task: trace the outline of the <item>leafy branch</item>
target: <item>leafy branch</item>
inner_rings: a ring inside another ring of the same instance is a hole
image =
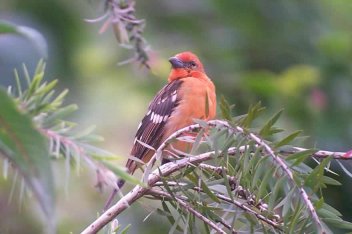
[[[167,139],[156,151],[150,162],[146,165],[143,179],[150,187],[137,186],[133,189],[83,231],[83,233],[95,233],[115,218],[139,198],[151,196],[161,201],[164,209],[161,213],[168,214],[173,226],[180,230],[185,229],[191,230],[193,220],[189,214],[205,223],[205,227],[221,233],[222,226],[230,232],[234,232],[254,230],[259,231],[289,232],[293,230],[309,230],[313,232],[326,233],[330,231],[325,222],[329,222],[335,224],[339,223],[340,227],[351,229],[352,225],[340,218],[340,214],[335,212],[330,206],[324,203],[323,197],[319,197],[315,192],[323,188],[327,185],[338,185],[337,181],[323,174],[333,155],[338,158],[345,153],[310,150],[296,147],[285,146],[296,137],[289,137],[273,142],[267,141],[244,128],[226,121],[215,120],[206,123],[201,121],[197,124],[178,130]],[[178,158],[151,171],[152,166],[156,161],[159,166],[161,159],[166,150],[171,155],[180,155],[180,152],[170,153],[172,144],[176,141],[191,141],[189,135],[198,132],[198,136],[192,138],[193,146],[207,145],[214,150],[192,155],[182,152],[186,157]],[[311,157],[326,157],[314,170],[302,162]],[[270,121],[259,132],[263,133],[273,131],[275,121]],[[253,116],[247,116],[236,122],[249,124],[254,120]],[[165,202],[169,202],[175,211],[171,213]],[[210,136],[204,133],[210,131]],[[256,110],[249,113],[255,114]]]
[[[118,158],[113,154],[93,145],[103,139],[99,136],[94,134],[94,127],[78,131],[75,123],[63,119],[78,109],[76,105],[63,105],[68,89],[57,94],[54,89],[57,83],[57,79],[49,82],[44,81],[45,62],[40,61],[32,78],[24,65],[23,68],[23,80],[15,70],[16,88],[9,87],[7,91],[0,89],[0,100],[2,109],[0,113],[0,155],[4,157],[5,162],[3,168],[4,176],[7,177],[8,169],[12,168],[21,175],[26,185],[35,195],[49,221],[48,233],[52,233],[55,229],[53,220],[55,195],[53,178],[51,166],[51,158],[64,158],[66,169],[65,184],[69,184],[71,165],[76,165],[76,172],[80,171],[81,159],[88,166],[97,173],[98,186],[114,186],[118,175],[133,183],[139,182],[126,173],[123,168],[117,167],[107,161]]]

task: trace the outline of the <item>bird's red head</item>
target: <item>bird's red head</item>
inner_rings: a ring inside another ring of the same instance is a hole
[[[191,52],[187,51],[178,54],[173,57],[170,58],[169,61],[170,62],[172,67],[171,72],[169,76],[169,82],[173,81],[174,80],[183,78],[188,77],[203,77],[205,72],[202,64],[196,55]]]

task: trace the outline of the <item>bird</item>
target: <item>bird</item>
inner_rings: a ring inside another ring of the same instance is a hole
[[[171,66],[171,71],[168,77],[168,82],[156,95],[152,100],[144,117],[138,127],[130,154],[132,156],[127,160],[126,169],[129,174],[133,174],[138,167],[138,163],[133,157],[143,161],[146,164],[154,154],[156,149],[173,133],[178,130],[194,123],[194,119],[210,120],[215,118],[216,114],[216,93],[214,84],[205,72],[203,65],[197,56],[188,50],[177,54],[169,59]],[[109,206],[118,190],[125,184],[125,180],[121,179],[117,181],[117,188],[115,188],[105,206],[105,211]],[[180,151],[184,151],[187,144],[175,144],[173,147]]]

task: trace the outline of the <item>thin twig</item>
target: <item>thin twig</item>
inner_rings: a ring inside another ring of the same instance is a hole
[[[40,130],[48,139],[54,141],[59,150],[60,148],[60,144],[62,144],[67,148],[72,148],[71,152],[73,153],[74,152],[86,160],[87,164],[94,169],[96,169],[97,168],[95,164],[89,156],[87,156],[86,150],[81,146],[69,138],[61,135],[54,131],[49,129],[40,129]],[[53,145],[51,145],[50,149],[49,149],[51,153],[55,154],[60,152],[54,152],[57,150],[53,150]]]
[[[351,160],[352,158],[352,153],[346,152],[336,152],[330,151],[320,150],[312,154],[313,157],[318,158],[323,158],[332,157],[333,159],[342,160]],[[291,147],[293,148],[284,149],[280,150],[280,153],[284,155],[288,155],[308,150],[308,149],[300,147]]]

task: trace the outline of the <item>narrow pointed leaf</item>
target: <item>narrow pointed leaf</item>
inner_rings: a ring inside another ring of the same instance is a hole
[[[305,150],[300,152],[295,153],[285,158],[287,162],[288,161],[293,161],[293,164],[290,166],[292,167],[300,164],[308,158],[314,153],[316,152],[316,150],[310,149],[309,150]]]
[[[321,187],[323,184],[323,180],[324,172],[325,168],[330,161],[331,161],[331,157],[327,157],[329,158],[326,158],[315,168],[314,169],[307,177],[305,180],[305,185],[309,186],[309,187],[313,188],[314,191]]]
[[[220,101],[220,107],[221,113],[223,118],[227,120],[232,121],[231,110],[232,108],[231,107],[223,95],[222,94]]]
[[[262,107],[260,102],[259,102],[255,105],[250,107],[247,115],[244,116],[244,117],[239,120],[240,124],[244,126],[245,127],[249,127],[255,118],[256,119],[265,109],[265,107]]]
[[[302,133],[302,132],[303,131],[299,130],[297,131],[296,131],[287,136],[286,137],[275,144],[275,147],[280,147],[288,144],[293,141],[296,137]]]
[[[258,190],[258,195],[257,193],[258,199],[259,199],[263,197],[265,192],[266,192],[266,187],[267,189],[270,178],[272,178],[274,173],[273,172],[273,168],[269,169],[268,169],[263,178],[261,181],[261,183]]]
[[[271,117],[268,121],[262,128],[259,133],[260,136],[265,136],[272,135],[273,126],[277,121],[281,115],[283,111],[284,110],[280,110],[280,111],[276,113],[273,117]]]
[[[201,188],[203,189],[204,193],[205,193],[214,201],[218,203],[220,203],[219,199],[215,196],[215,195],[204,182],[205,181],[201,181]]]
[[[122,229],[120,233],[123,234],[127,234],[128,231],[131,226],[131,224],[128,224],[123,230]]]
[[[286,181],[286,177],[284,176],[282,176],[276,183],[273,189],[269,199],[269,205],[268,203],[269,208],[268,208],[270,211],[273,210],[275,203],[279,194],[280,190],[282,190],[284,186],[284,182]]]
[[[61,108],[53,113],[53,114],[46,118],[45,119],[43,125],[45,127],[54,123],[64,117],[70,114],[78,109],[78,106],[74,104],[72,104],[65,107]]]

